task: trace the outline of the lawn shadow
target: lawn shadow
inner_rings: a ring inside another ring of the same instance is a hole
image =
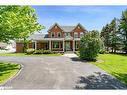
[[[110,76],[111,75],[101,74],[100,72],[96,72],[95,74],[85,77],[84,76],[80,76],[78,81],[77,82],[75,87],[73,88],[76,89],[127,89],[127,86],[126,85],[122,83],[118,80],[117,79]]]
[[[1,77],[4,73],[5,74],[9,73],[9,69],[10,70],[20,69],[18,67],[18,64],[14,64],[8,63],[7,64],[0,62],[0,75]]]
[[[125,81],[123,82],[127,84],[127,73],[117,73],[113,72],[112,75],[113,75],[117,78],[122,81]]]

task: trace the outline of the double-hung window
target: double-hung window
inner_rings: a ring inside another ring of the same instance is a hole
[[[59,31],[57,34],[58,39],[59,38],[61,37],[61,33]]]
[[[53,31],[51,34],[52,39],[53,38],[55,37],[55,33]]]
[[[53,48],[60,48],[60,42],[53,42]]]
[[[76,32],[74,32],[74,38],[78,38],[78,33]]]

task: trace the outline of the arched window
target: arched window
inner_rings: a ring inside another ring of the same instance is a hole
[[[59,38],[61,37],[61,33],[59,31],[57,34],[58,39]]]
[[[76,31],[74,34],[74,38],[78,38],[78,33]]]
[[[53,31],[51,34],[52,39],[53,38],[55,37],[55,33]]]

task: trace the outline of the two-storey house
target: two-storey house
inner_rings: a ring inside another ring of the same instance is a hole
[[[80,24],[78,24],[75,26],[60,26],[60,25],[56,23],[48,29],[48,34],[36,34],[32,35],[27,39],[32,41],[28,44],[28,48],[33,48],[38,50],[41,49],[55,51],[63,52],[68,51],[73,51],[73,52],[78,50],[79,46],[79,42],[81,37],[87,32],[85,28]],[[21,42],[16,42],[16,52],[22,52],[23,50],[23,43]]]

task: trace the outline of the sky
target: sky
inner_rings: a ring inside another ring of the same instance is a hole
[[[44,26],[45,26],[45,29],[41,30],[42,33],[47,33],[47,31],[51,25],[52,26],[55,23],[57,23],[62,26],[67,26],[65,25],[74,26],[78,24],[78,23],[82,24],[85,28],[85,29],[89,31],[94,30],[98,30],[100,31],[104,25],[111,22],[111,21],[114,17],[119,18],[121,17],[122,11],[125,11],[123,10],[127,9],[127,6],[32,6],[35,10],[37,14],[38,18],[38,22]]]

